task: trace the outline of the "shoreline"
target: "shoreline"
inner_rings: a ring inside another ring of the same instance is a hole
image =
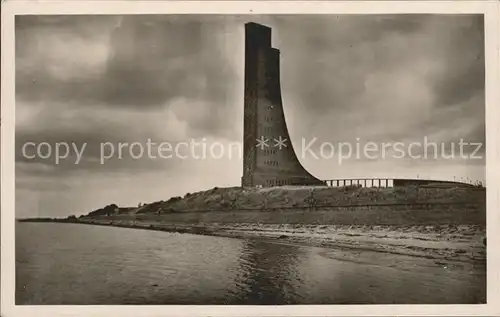
[[[431,260],[438,265],[446,267],[452,265],[469,265],[482,267],[486,265],[486,248],[482,242],[486,231],[485,226],[475,225],[446,225],[426,226],[422,225],[408,226],[373,225],[311,225],[289,224],[211,223],[162,223],[157,221],[137,220],[80,219],[76,220],[33,221],[25,220],[20,222],[44,222],[67,223],[119,227],[124,228],[160,231],[172,233],[187,234],[243,239],[252,239],[303,246],[318,247],[342,251],[361,253],[373,253],[398,255]]]

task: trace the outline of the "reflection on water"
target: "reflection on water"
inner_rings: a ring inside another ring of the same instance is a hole
[[[273,244],[255,241],[243,241],[244,246],[241,253],[239,270],[242,274],[236,282],[239,287],[237,296],[240,301],[246,304],[271,304],[271,305],[301,302],[300,287],[303,283],[300,273],[301,258],[306,258],[307,256],[305,249],[281,244]]]
[[[412,303],[430,304],[435,303],[477,303],[485,300],[485,272],[444,269],[437,266],[423,266],[408,257],[387,255],[396,265],[350,262],[337,260],[340,251],[265,242],[129,229],[83,225],[36,223],[18,223],[16,227],[16,304],[257,304],[303,304]]]

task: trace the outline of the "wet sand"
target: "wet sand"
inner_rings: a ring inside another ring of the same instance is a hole
[[[436,264],[446,267],[454,265],[484,267],[486,262],[486,248],[483,242],[485,235],[485,227],[476,225],[405,226],[386,226],[314,225],[286,224],[259,224],[237,223],[230,224],[206,223],[189,224],[181,223],[162,223],[157,221],[135,220],[80,219],[80,223],[103,225],[204,235],[250,239],[260,239],[282,243],[294,244],[344,250],[370,251],[385,254],[397,254],[433,260]],[[350,252],[346,252],[344,256],[349,257]]]

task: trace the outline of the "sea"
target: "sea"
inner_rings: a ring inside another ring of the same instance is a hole
[[[486,280],[484,270],[457,269],[437,264],[433,260],[418,261],[411,257],[377,253],[384,261],[357,261],[356,253],[343,256],[344,251],[266,241],[204,236],[135,229],[64,223],[16,223],[16,305],[166,305],[170,304],[191,305],[265,305],[302,304],[468,304],[485,302]]]

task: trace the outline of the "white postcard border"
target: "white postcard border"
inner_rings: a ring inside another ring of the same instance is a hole
[[[493,241],[500,242],[500,186],[500,137],[499,50],[499,2],[495,1],[342,1],[335,2],[319,1],[138,1],[16,1],[2,2],[2,26],[1,41],[2,45],[1,120],[1,227],[1,316],[129,316],[133,317],[152,316],[313,316],[353,316],[370,315],[399,316],[448,315],[459,316],[482,315],[500,315],[500,248]],[[206,14],[374,14],[419,13],[460,14],[472,13],[485,14],[486,111],[486,132],[487,236],[487,300],[488,304],[476,305],[301,305],[279,306],[93,306],[15,306],[15,235],[14,231],[15,189],[14,149],[15,143],[15,73],[14,16],[18,14],[171,14],[175,13]]]

